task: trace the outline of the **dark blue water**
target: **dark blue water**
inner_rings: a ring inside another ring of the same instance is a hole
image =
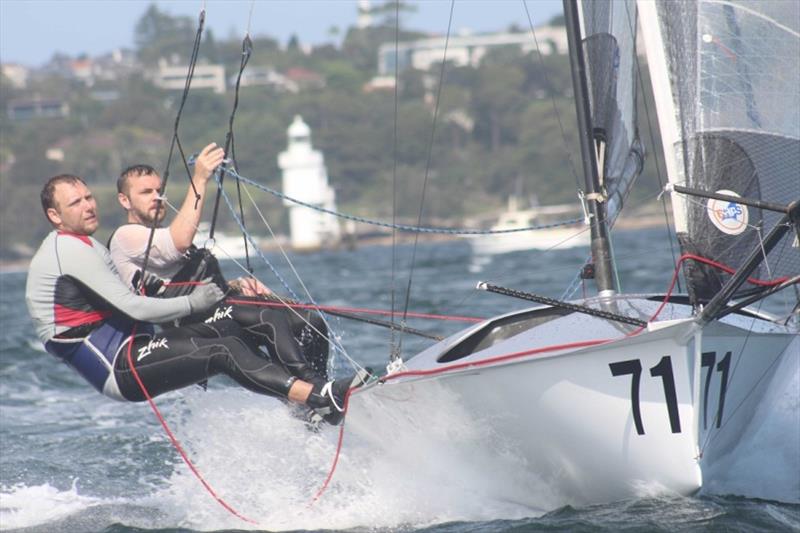
[[[253,526],[234,517],[213,500],[182,463],[148,406],[108,401],[85,385],[80,378],[40,349],[27,315],[23,299],[25,272],[0,274],[0,529],[30,531],[181,531],[233,529],[464,532],[561,530],[580,531],[639,531],[712,530],[761,531],[800,530],[800,380],[797,360],[785,361],[761,411],[761,425],[754,427],[729,459],[730,470],[708,480],[701,494],[691,498],[653,492],[631,500],[582,508],[534,509],[453,487],[419,486],[420,491],[397,490],[396,477],[413,478],[414,449],[403,450],[403,464],[387,465],[348,453],[346,437],[341,459],[349,475],[337,475],[319,502],[309,503],[330,469],[338,434],[332,427],[313,434],[278,402],[240,390],[224,378],[213,380],[207,392],[195,387],[156,400],[173,431],[215,491],[236,510],[259,523]],[[573,279],[586,251],[524,252],[477,259],[463,241],[420,245],[411,290],[410,311],[452,315],[491,316],[526,304],[473,290],[480,279],[558,297]],[[312,298],[323,304],[389,309],[392,302],[391,247],[366,247],[353,252],[329,252],[291,257]],[[623,288],[628,292],[665,291],[673,265],[663,230],[618,232],[615,243]],[[386,364],[390,345],[389,330],[332,318],[332,324],[349,358],[379,368]],[[408,281],[409,245],[397,249],[395,308],[402,310]],[[456,323],[415,320],[409,325],[443,336],[462,327]],[[277,253],[267,255],[302,299],[307,299],[287,264]],[[401,342],[406,357],[430,342],[406,335]],[[281,284],[260,264],[256,274],[277,290]],[[224,269],[235,275],[239,267],[228,261]],[[338,355],[337,368],[346,368],[346,356]]]

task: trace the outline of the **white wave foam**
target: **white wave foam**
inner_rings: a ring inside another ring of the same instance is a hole
[[[96,498],[83,496],[78,494],[75,481],[69,490],[62,491],[48,484],[32,486],[17,485],[0,489],[0,523],[3,529],[11,529],[35,526],[49,523],[80,512],[102,502]]]
[[[167,488],[152,496],[152,503],[173,518],[172,524],[196,529],[265,528],[272,530],[371,527],[422,526],[456,520],[485,520],[500,517],[517,518],[534,515],[536,511],[515,501],[514,492],[520,485],[507,481],[515,476],[510,470],[493,476],[483,469],[481,457],[453,458],[449,449],[443,449],[418,437],[419,432],[387,431],[399,421],[387,419],[377,426],[377,431],[406,437],[397,441],[390,455],[378,452],[356,421],[348,421],[344,447],[331,485],[318,501],[311,503],[330,469],[335,456],[338,428],[325,427],[318,433],[311,432],[282,405],[275,401],[228,389],[200,394],[187,394],[185,411],[177,433],[199,470],[218,494],[238,512],[259,524],[251,526],[232,515],[216,502],[185,467],[177,466]],[[448,425],[440,427],[453,435],[470,431],[470,426],[447,417]],[[506,478],[502,483],[493,483],[492,478]],[[515,461],[509,456],[507,463],[512,469]]]

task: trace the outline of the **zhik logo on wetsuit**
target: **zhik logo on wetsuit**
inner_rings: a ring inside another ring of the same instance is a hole
[[[212,323],[225,318],[232,319],[232,306],[228,306],[223,308],[222,307],[215,309],[213,316],[210,317],[203,322],[205,323]]]
[[[145,357],[151,354],[155,349],[162,348],[169,348],[167,341],[167,338],[161,338],[159,339],[153,339],[149,341],[147,345],[141,347],[138,350],[137,362],[142,360]]]

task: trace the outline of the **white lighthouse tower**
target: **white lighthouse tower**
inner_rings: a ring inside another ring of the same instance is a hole
[[[283,191],[287,196],[312,205],[335,211],[335,192],[329,184],[323,154],[312,148],[310,127],[297,114],[288,130],[288,148],[278,155],[278,165],[282,171]],[[324,246],[337,245],[340,240],[340,229],[338,221],[334,216],[285,200],[284,204],[289,208],[289,216],[292,247],[296,250],[316,250]]]

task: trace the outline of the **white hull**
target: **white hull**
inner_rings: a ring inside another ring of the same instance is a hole
[[[232,259],[237,260],[246,258],[246,251],[250,257],[254,257],[257,253],[253,248],[252,244],[248,241],[246,250],[244,238],[240,235],[232,236],[215,231],[214,239],[209,239],[209,226],[205,223],[201,223],[193,241],[194,246],[207,248],[219,259]],[[258,238],[251,236],[255,243],[259,244]]]
[[[448,450],[451,464],[443,465],[441,474],[452,483],[483,476],[503,488],[507,500],[543,510],[568,504],[579,505],[611,501],[657,491],[691,495],[703,485],[703,467],[730,452],[745,430],[781,356],[789,350],[800,350],[797,333],[769,325],[748,334],[752,318],[735,317],[697,331],[691,320],[681,320],[626,338],[617,323],[578,314],[545,318],[535,316],[550,312],[527,310],[475,326],[436,345],[408,362],[408,372],[361,390],[352,396],[347,421],[348,431],[389,456],[412,433],[417,447]],[[629,314],[634,307],[651,312],[656,303],[640,299],[617,302]],[[604,345],[563,347],[553,352],[547,346],[599,339],[620,339]],[[526,316],[531,327],[506,335],[510,323]],[[540,353],[486,363],[492,359],[533,349],[546,349]],[[662,314],[676,318],[685,312],[685,307],[669,305]],[[724,402],[719,427],[716,422],[720,399]],[[454,346],[463,356],[449,355]],[[635,404],[639,410],[638,425],[634,416]],[[724,394],[719,391],[723,378],[726,382]],[[695,350],[695,339],[701,339],[701,347]],[[437,362],[443,356],[452,362]],[[478,341],[478,349],[467,348]]]
[[[220,259],[244,259],[246,256],[246,252],[244,242],[240,239],[236,239],[229,237],[222,239],[216,239],[211,250],[214,255]],[[248,253],[251,258],[258,254],[248,242]]]
[[[483,235],[469,238],[469,242],[475,254],[480,255],[491,255],[526,250],[541,250],[564,249],[579,247],[588,247],[590,243],[590,234],[585,226],[570,228],[556,228],[492,235]]]

